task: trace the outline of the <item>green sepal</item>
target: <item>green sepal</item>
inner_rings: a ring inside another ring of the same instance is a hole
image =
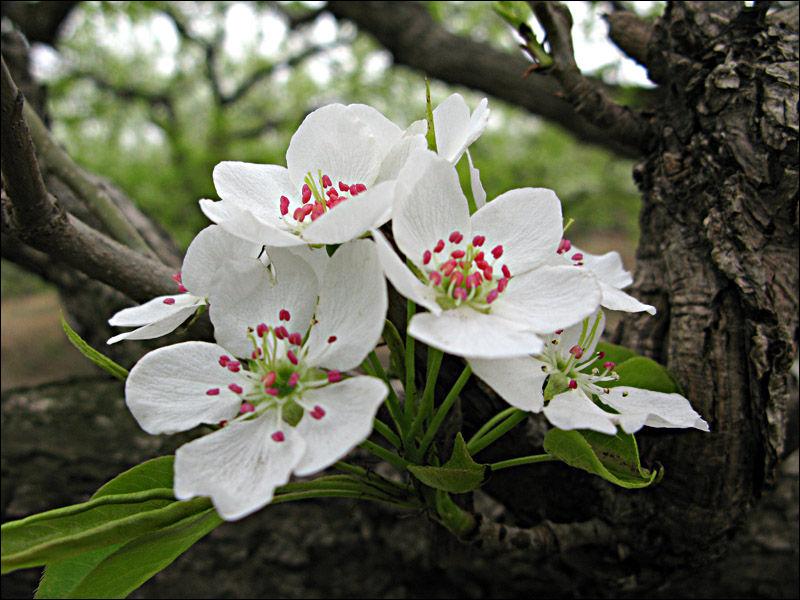
[[[63,329],[72,345],[87,358],[96,365],[118,379],[124,381],[128,375],[128,370],[93,348],[74,331],[61,314],[61,324]]]
[[[426,113],[427,129],[426,138],[428,149],[433,152],[437,152],[437,145],[435,133],[434,121],[429,79],[426,77],[425,81],[426,87]]]
[[[570,430],[550,429],[544,438],[544,448],[546,452],[573,467],[578,468],[598,476],[618,486],[629,489],[645,488],[660,480],[663,474],[663,469],[649,470],[642,467],[635,438],[630,434],[619,432],[615,435],[607,435],[587,430]]]
[[[525,2],[521,1],[496,1],[491,4],[494,12],[504,20],[512,27],[518,31],[521,25],[526,25],[532,16],[532,12],[529,5]]]
[[[488,478],[491,472],[489,465],[483,465],[474,461],[460,432],[458,432],[450,459],[443,466],[433,466],[411,465],[407,469],[420,481],[430,487],[450,493],[465,493],[480,487]]]
[[[400,381],[405,381],[405,367],[404,363],[405,357],[405,349],[403,341],[396,327],[391,321],[386,319],[382,334],[382,338],[389,348],[390,354],[390,363],[391,371]]]

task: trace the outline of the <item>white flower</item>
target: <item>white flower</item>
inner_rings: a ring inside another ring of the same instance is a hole
[[[227,233],[213,224],[201,231],[189,246],[180,272],[173,276],[178,286],[178,294],[157,297],[141,305],[119,311],[109,321],[110,326],[137,327],[137,329],[113,336],[107,343],[112,344],[125,339],[149,339],[159,337],[172,331],[207,303],[207,298],[215,286],[230,268],[231,263],[239,263],[251,268],[260,263],[258,257],[262,250],[262,246],[248,242]]]
[[[645,311],[652,315],[656,313],[655,307],[642,303],[622,290],[633,283],[633,279],[630,273],[624,269],[620,255],[614,251],[601,255],[593,255],[583,251],[571,244],[569,239],[563,238],[559,244],[554,264],[572,264],[578,267],[583,267],[591,272],[596,276],[602,291],[602,298],[601,305],[607,309],[629,312],[640,312]]]
[[[511,405],[530,412],[543,412],[552,424],[561,429],[589,429],[612,435],[616,434],[618,425],[627,433],[633,433],[645,425],[652,427],[685,428],[691,427],[708,432],[708,425],[691,406],[686,398],[676,393],[665,393],[625,386],[606,387],[618,379],[613,361],[604,363],[602,370],[590,366],[604,356],[594,351],[604,328],[604,317],[601,310],[596,316],[566,330],[560,330],[549,336],[545,350],[535,357],[527,357],[504,361],[492,360],[470,360],[473,371]],[[555,395],[546,405],[542,387],[548,377],[560,378],[567,390]],[[617,412],[610,412],[594,401],[593,396],[598,396],[601,403]]]
[[[548,265],[562,236],[562,216],[558,199],[551,190],[527,188],[506,192],[470,216],[455,170],[450,163],[428,151],[413,154],[398,180],[393,222],[394,241],[416,269],[416,275],[403,264],[379,232],[373,232],[385,273],[398,291],[431,311],[415,315],[409,326],[409,334],[427,344],[451,354],[470,357],[499,358],[528,355],[542,350],[544,344],[537,334],[574,324],[595,311],[600,301],[600,290],[593,276],[575,267]]]
[[[222,162],[214,168],[213,179],[221,201],[201,200],[200,205],[207,217],[235,235],[267,246],[284,247],[308,244],[339,244],[358,237],[370,228],[382,225],[390,218],[395,179],[411,151],[425,147],[424,131],[416,125],[405,132],[370,106],[332,104],[319,109],[308,115],[292,137],[286,155],[287,167],[237,162]]]
[[[486,202],[486,194],[482,185],[479,171],[474,165],[470,154],[467,148],[481,136],[487,125],[490,113],[487,99],[483,98],[473,113],[471,114],[464,98],[459,94],[453,94],[444,101],[433,110],[434,129],[436,138],[437,153],[454,165],[459,161],[462,155],[466,152],[469,167],[472,192],[478,209]]]
[[[292,473],[302,476],[314,474],[338,460],[369,435],[376,412],[389,391],[381,380],[364,376],[343,378],[342,371],[358,367],[380,338],[387,308],[386,286],[371,240],[360,240],[341,246],[330,260],[321,286],[308,263],[286,251],[275,251],[266,278],[214,293],[211,314],[219,344],[189,341],[147,353],[131,371],[126,384],[126,403],[144,431],[155,434],[188,430],[202,423],[223,425],[219,430],[182,446],[176,453],[174,494],[180,499],[209,495],[220,515],[229,521],[243,517],[271,502],[275,487],[286,483]],[[252,284],[264,294],[249,295],[250,301],[243,305],[238,294]]]

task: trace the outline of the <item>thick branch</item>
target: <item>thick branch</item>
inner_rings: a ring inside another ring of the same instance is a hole
[[[630,11],[617,11],[603,16],[609,27],[609,38],[629,57],[644,67],[648,67],[647,60],[648,46],[653,33],[653,25],[648,21]]]
[[[523,78],[531,63],[519,54],[513,54],[497,49],[489,44],[452,34],[432,18],[424,5],[416,2],[356,2],[332,1],[326,6],[336,17],[351,20],[361,29],[371,34],[392,53],[396,62],[418,69],[445,82],[467,86],[524,108],[563,127],[579,139],[609,148],[622,155],[633,157],[641,155],[640,147],[631,138],[619,132],[602,129],[577,113],[571,104],[561,97],[561,87],[555,78],[548,76]]]
[[[93,278],[108,284],[137,300],[144,300],[173,290],[174,286],[170,280],[170,270],[164,264],[147,258],[98,232],[64,211],[49,193],[42,178],[28,127],[23,114],[24,101],[3,61],[2,66],[2,170],[5,186],[13,208],[13,222],[8,224],[14,235],[34,248],[55,257]]]
[[[584,546],[606,546],[614,543],[615,537],[612,528],[596,518],[585,522],[560,524],[547,521],[530,528],[522,528],[501,524],[486,518],[482,518],[474,541],[482,550],[501,553],[516,550],[525,550],[527,555],[533,560],[550,556]]]
[[[35,3],[16,1],[2,2],[2,15],[11,19],[22,31],[30,42],[39,42],[55,46],[61,27],[71,12],[80,3],[76,1],[42,2]]]
[[[575,61],[571,34],[572,20],[569,10],[565,5],[555,2],[538,2],[529,2],[536,16],[546,33],[554,63],[550,71],[561,85],[568,101],[572,104],[577,112],[613,136],[628,140],[643,152],[654,139],[646,121],[630,109],[615,103],[601,87],[582,75]]]

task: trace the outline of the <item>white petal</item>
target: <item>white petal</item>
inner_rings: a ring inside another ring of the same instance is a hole
[[[108,321],[109,325],[125,327],[147,325],[171,316],[189,307],[194,307],[203,304],[203,299],[191,294],[180,293],[174,295],[156,297],[141,305],[121,310],[111,317]],[[175,300],[172,304],[164,303],[169,299]]]
[[[299,189],[291,184],[287,169],[280,166],[228,161],[217,164],[213,172],[214,185],[220,198],[224,201],[251,212],[255,216],[268,222],[273,222],[280,218],[280,196],[285,195],[291,199],[297,195]]]
[[[602,293],[602,305],[608,309],[629,312],[647,312],[652,315],[656,314],[656,307],[642,303],[632,296],[621,290],[611,286],[600,280],[599,282]]]
[[[210,298],[210,316],[215,329],[215,336],[218,342],[239,356],[250,356],[252,345],[246,335],[248,327],[256,328],[262,322],[272,326],[280,324],[285,325],[289,331],[304,334],[308,329],[316,304],[319,284],[312,268],[307,262],[283,249],[271,248],[268,253],[272,264],[269,268],[257,261],[252,264],[233,264],[224,285],[219,285]],[[285,323],[279,322],[279,311],[285,308],[290,312],[291,320]]]
[[[538,332],[550,332],[568,327],[579,322],[596,311],[599,306],[601,295],[600,288],[593,276],[576,267],[553,267],[548,266],[535,269],[518,276],[512,277],[505,291],[492,305],[492,313],[522,324]]]
[[[447,240],[453,231],[460,231],[467,240],[470,236],[470,222],[467,201],[462,193],[456,169],[445,160],[428,151],[413,154],[399,176],[392,223],[394,237],[399,249],[410,259],[417,264],[421,262],[424,251],[432,250],[439,239]]]
[[[258,244],[279,247],[287,247],[301,245],[305,245],[305,241],[291,232],[282,228],[282,223],[278,219],[262,220],[253,215],[250,211],[222,201],[216,202],[203,198],[199,203],[202,211],[212,222],[216,223],[227,232],[241,239]]]
[[[224,419],[230,419],[237,414],[240,404],[240,398],[228,389],[228,384],[237,383],[244,387],[247,381],[242,372],[234,373],[219,365],[220,356],[228,354],[225,349],[215,344],[192,341],[161,348],[147,354],[133,367],[126,381],[126,404],[141,427],[150,434],[171,433],[190,429],[202,423],[215,424]],[[219,395],[207,395],[209,389],[219,389]]]
[[[347,370],[357,367],[376,346],[383,330],[388,304],[386,285],[374,242],[367,240],[357,240],[339,247],[331,259],[320,292],[320,299],[315,316],[317,323],[313,326],[308,342],[309,353],[307,357],[308,364],[321,366],[330,369]],[[335,342],[327,343],[331,336],[337,337]]]
[[[483,358],[508,358],[536,354],[542,350],[543,344],[540,338],[532,332],[524,331],[513,323],[493,315],[480,313],[468,307],[462,307],[455,309],[442,311],[438,316],[431,313],[418,314],[413,317],[408,330],[411,336],[433,347],[457,356]]]
[[[436,300],[436,294],[432,288],[422,283],[400,259],[383,235],[377,230],[372,230],[371,234],[375,242],[379,260],[384,273],[397,291],[405,297],[426,308],[434,314],[438,314],[442,311]]]
[[[687,428],[691,427],[705,431],[709,430],[708,425],[692,407],[687,399],[676,393],[667,394],[643,389],[622,386],[610,388],[609,393],[601,396],[602,402],[618,411],[620,424],[627,433],[632,433],[638,430],[643,425],[654,427],[673,428]]]
[[[397,179],[400,173],[412,155],[427,148],[427,142],[424,135],[410,135],[402,138],[395,143],[383,159],[380,168],[376,181],[379,182]]]
[[[379,407],[388,394],[388,389],[385,383],[374,377],[359,376],[317,389],[307,390],[300,401],[306,411],[296,429],[306,442],[306,452],[299,464],[295,468],[295,473],[300,476],[311,475],[329,466],[344,456],[357,445],[368,437],[373,427],[373,420]],[[316,419],[309,413],[317,406],[324,410],[322,418]]]
[[[518,275],[530,269],[552,260],[562,236],[562,216],[560,202],[553,191],[543,188],[524,188],[511,190],[499,196],[472,215],[472,229],[475,234],[483,234],[487,237],[486,247],[491,248],[500,243],[505,251],[497,263],[507,265],[513,275]]]
[[[485,206],[487,196],[482,184],[480,177],[480,172],[474,165],[469,151],[466,152],[468,161],[472,194],[474,199],[476,208],[479,209]]]
[[[395,181],[388,181],[379,184],[357,196],[349,199],[328,211],[313,222],[303,231],[302,238],[310,243],[319,244],[339,244],[355,239],[370,229],[379,227],[389,220],[395,195]]]
[[[272,501],[275,488],[288,482],[292,470],[305,453],[305,443],[292,427],[276,425],[273,415],[267,414],[253,420],[232,423],[213,433],[188,443],[177,450],[174,465],[175,476],[174,491],[176,498],[183,500],[198,496],[210,496],[218,513],[226,520],[236,520],[251,514]],[[284,434],[284,440],[279,442],[272,439],[271,435],[279,430]]]
[[[371,106],[363,104],[351,104],[347,106],[347,110],[367,125],[370,131],[373,135],[378,145],[378,151],[382,157],[387,155],[392,147],[401,139],[404,131],[380,112]]]
[[[427,119],[422,119],[415,121],[405,130],[404,134],[407,136],[417,135],[426,136],[428,130],[428,126]]]
[[[197,299],[198,303],[192,306],[183,308],[173,313],[154,322],[136,329],[113,336],[107,340],[107,344],[110,345],[125,340],[152,339],[160,337],[173,331],[194,314],[198,307],[206,302],[202,299]]]
[[[543,363],[531,357],[520,357],[500,360],[493,360],[470,358],[469,362],[474,373],[485,382],[506,401],[513,406],[529,412],[540,412],[544,406],[543,391],[543,384],[548,374],[542,371]]]
[[[286,156],[290,177],[298,190],[302,185],[305,177],[309,172],[316,179],[319,171],[330,176],[335,185],[339,180],[349,184],[360,183],[370,186],[376,179],[382,158],[380,143],[368,124],[359,117],[360,110],[338,104],[332,104],[323,107],[309,114],[292,137]]]
[[[613,422],[614,415],[603,410],[595,404],[581,390],[571,390],[556,396],[544,407],[543,411],[548,420],[556,427],[563,430],[588,429],[611,435],[617,434],[617,429]]]
[[[434,127],[438,154],[453,164],[456,164],[465,151],[483,132],[488,122],[489,115],[488,100],[483,98],[471,117],[468,106],[462,96],[454,93],[433,110]]]
[[[217,225],[212,225],[202,230],[194,239],[187,250],[181,271],[183,285],[192,293],[203,297],[208,295],[218,277],[218,270],[226,269],[229,262],[249,258],[255,259],[260,253],[263,246],[232,235]]]
[[[570,251],[564,254],[566,259],[577,253],[583,255],[582,261],[587,269],[591,271],[597,276],[600,281],[605,283],[618,289],[622,289],[630,285],[633,281],[631,274],[624,269],[621,257],[618,253],[614,251],[601,255],[595,255],[585,252],[573,245]]]
[[[315,273],[320,284],[323,280],[330,259],[325,248],[313,248],[308,245],[303,245],[286,248],[288,252],[303,259],[311,266]]]

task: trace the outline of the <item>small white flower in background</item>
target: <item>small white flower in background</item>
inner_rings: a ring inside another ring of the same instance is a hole
[[[626,386],[606,387],[617,379],[614,362],[604,362],[602,369],[590,366],[604,358],[602,353],[594,352],[604,328],[604,316],[601,310],[597,315],[575,326],[557,332],[548,337],[545,351],[534,357],[527,357],[504,361],[470,359],[470,364],[475,374],[483,380],[511,405],[530,412],[543,412],[552,424],[561,429],[589,429],[612,435],[617,433],[617,424],[627,433],[634,433],[644,426],[674,428],[694,428],[708,432],[708,425],[683,396],[673,393],[669,394]],[[543,386],[547,376],[562,378],[567,390],[554,396],[545,406]],[[602,403],[617,412],[609,412],[592,400],[596,395]]]
[[[365,376],[346,377],[341,372],[358,366],[377,343],[383,327],[387,305],[386,285],[371,240],[359,240],[340,247],[331,259],[321,285],[306,262],[286,252],[277,252],[273,262],[272,290],[262,298],[256,298],[258,321],[247,317],[215,322],[217,338],[231,340],[230,345],[188,341],[147,353],[131,371],[126,384],[126,403],[144,431],[155,434],[187,430],[204,423],[222,425],[219,430],[182,446],[176,453],[174,493],[180,499],[209,495],[220,515],[229,521],[241,518],[271,502],[275,488],[287,482],[291,474],[311,475],[333,464],[370,434],[375,413],[389,391],[381,380]],[[238,305],[234,290],[229,290],[234,312],[248,310]],[[225,308],[225,298],[218,298],[214,306]]]
[[[384,272],[398,291],[431,312],[414,315],[408,333],[426,344],[451,354],[469,357],[504,358],[532,354],[543,350],[543,342],[537,334],[572,325],[597,310],[601,293],[595,278],[584,270],[550,264],[562,235],[562,218],[559,200],[551,190],[527,188],[506,192],[470,216],[455,170],[449,162],[428,151],[421,151],[412,156],[399,177],[392,225],[395,243],[416,268],[416,273],[406,267],[378,231],[373,231]]]
[[[338,244],[357,238],[371,228],[380,226],[390,218],[395,180],[411,151],[425,147],[425,124],[417,122],[405,132],[376,110],[366,105],[331,104],[309,114],[292,137],[286,155],[287,167],[237,162],[222,162],[215,167],[213,175],[216,190],[222,201],[201,200],[200,205],[206,216],[234,235],[269,246],[284,247],[308,244]]]
[[[557,257],[552,264],[569,264],[589,270],[597,279],[602,291],[601,305],[607,309],[629,312],[647,312],[653,316],[656,312],[655,307],[643,303],[621,290],[634,283],[631,275],[624,267],[620,255],[614,251],[601,255],[593,255],[583,251],[571,244],[569,239],[563,238],[559,244],[557,251]]]
[[[123,327],[138,327],[133,330],[113,336],[107,343],[112,344],[122,340],[151,339],[170,333],[208,302],[207,298],[215,286],[234,263],[251,267],[260,262],[258,258],[262,250],[262,246],[248,242],[227,233],[217,226],[213,225],[204,229],[197,235],[188,248],[181,271],[173,276],[178,287],[177,294],[157,297],[141,305],[119,311],[109,321],[109,325]]]
[[[473,196],[475,200],[477,208],[483,207],[486,200],[486,194],[480,180],[480,172],[474,166],[468,147],[480,137],[488,124],[490,113],[487,99],[483,98],[476,109],[471,114],[464,98],[459,94],[453,94],[440,104],[433,111],[433,117],[437,148],[437,153],[454,165],[458,162],[464,153],[467,155]]]

